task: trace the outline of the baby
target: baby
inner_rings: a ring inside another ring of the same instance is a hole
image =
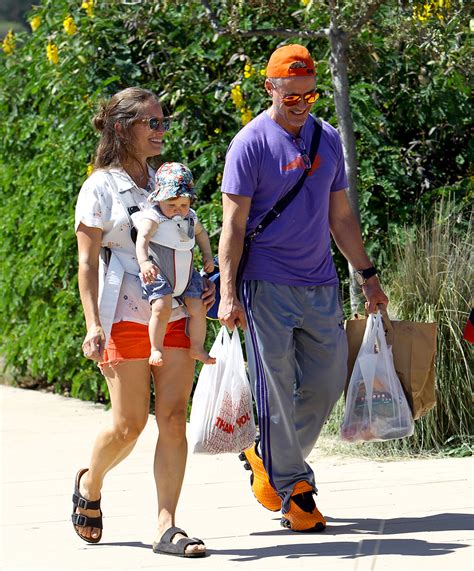
[[[152,306],[152,314],[149,325],[151,348],[149,363],[156,366],[163,365],[163,341],[172,310],[173,298],[177,298],[183,301],[189,314],[190,357],[208,364],[214,364],[215,360],[203,349],[206,333],[206,310],[201,298],[203,287],[201,275],[193,268],[193,248],[196,241],[202,253],[204,270],[212,273],[214,266],[209,237],[190,205],[195,196],[193,178],[189,169],[181,163],[164,163],[156,172],[155,189],[148,197],[150,205],[133,217],[138,231],[136,249],[143,291]]]

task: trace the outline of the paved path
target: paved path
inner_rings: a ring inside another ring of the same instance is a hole
[[[155,498],[151,467],[156,430],[152,416],[133,454],[107,477],[103,491],[104,535],[100,545],[88,545],[77,537],[70,522],[71,497],[74,474],[79,467],[87,466],[90,447],[99,427],[107,425],[109,413],[100,406],[54,395],[0,386],[1,446],[0,531],[0,569],[73,570],[111,569],[116,570],[154,569],[163,570],[252,569],[373,570],[450,570],[473,569],[473,531],[472,459],[425,459],[383,462],[321,455],[316,448],[308,461],[316,468],[319,491],[318,504],[330,523],[324,534],[299,534],[280,528],[278,515],[267,511],[255,502],[248,484],[248,475],[235,455],[190,456],[178,516],[178,525],[206,541],[209,554],[205,559],[191,560],[153,554],[151,549],[155,528]]]

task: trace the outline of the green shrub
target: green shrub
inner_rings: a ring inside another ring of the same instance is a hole
[[[74,0],[44,0],[27,16],[35,31],[15,33],[11,51],[0,51],[0,227],[2,234],[0,245],[0,354],[16,375],[30,375],[61,392],[87,399],[107,399],[104,382],[96,367],[82,357],[81,346],[85,328],[77,290],[77,259],[73,222],[74,206],[97,140],[90,123],[97,101],[134,84],[156,91],[174,120],[167,138],[163,160],[181,160],[190,164],[197,182],[199,214],[211,234],[215,251],[221,219],[219,187],[227,145],[244,122],[268,106],[262,73],[268,54],[284,40],[278,37],[219,37],[211,27],[199,1],[85,2]],[[352,101],[360,160],[360,195],[364,234],[373,236],[368,247],[374,259],[384,258],[384,240],[398,233],[401,223],[411,223],[416,199],[429,206],[443,185],[457,183],[464,194],[468,170],[466,61],[466,22],[459,17],[461,2],[453,2],[452,17],[444,23],[433,20],[418,27],[423,40],[419,48],[410,10],[387,3],[350,49]],[[248,3],[212,3],[232,28],[271,27],[315,30],[329,25],[328,10],[314,3],[253,0]],[[317,80],[321,95],[314,112],[335,124],[330,75],[327,62],[329,45],[325,38],[308,41],[289,38],[307,44],[317,59]],[[431,62],[423,79],[423,91],[414,79],[417,68]],[[359,3],[348,2],[344,17],[354,15]],[[415,121],[406,121],[414,104],[420,112]],[[411,78],[401,95],[398,87],[406,74]],[[345,262],[336,258],[341,277],[347,272]],[[81,5],[92,5],[93,17]],[[429,190],[420,182],[430,180]]]

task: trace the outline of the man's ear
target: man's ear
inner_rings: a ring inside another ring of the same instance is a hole
[[[273,86],[271,83],[268,78],[266,80],[265,78],[265,83],[264,85],[267,92],[270,97],[272,97]]]
[[[114,130],[116,134],[120,137],[124,136],[123,135],[123,127],[121,123],[119,122],[115,122],[114,125]]]

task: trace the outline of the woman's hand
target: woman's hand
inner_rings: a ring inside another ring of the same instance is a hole
[[[208,258],[204,258],[203,261],[203,268],[205,272],[209,274],[210,273],[214,271],[214,261],[212,257]]]
[[[92,326],[89,330],[83,342],[82,347],[84,355],[87,358],[100,363],[103,359],[104,350],[105,346],[105,335],[103,330],[101,326]]]
[[[214,283],[207,278],[203,277],[203,292],[201,298],[207,310],[209,310],[215,302],[215,293],[216,287]]]

